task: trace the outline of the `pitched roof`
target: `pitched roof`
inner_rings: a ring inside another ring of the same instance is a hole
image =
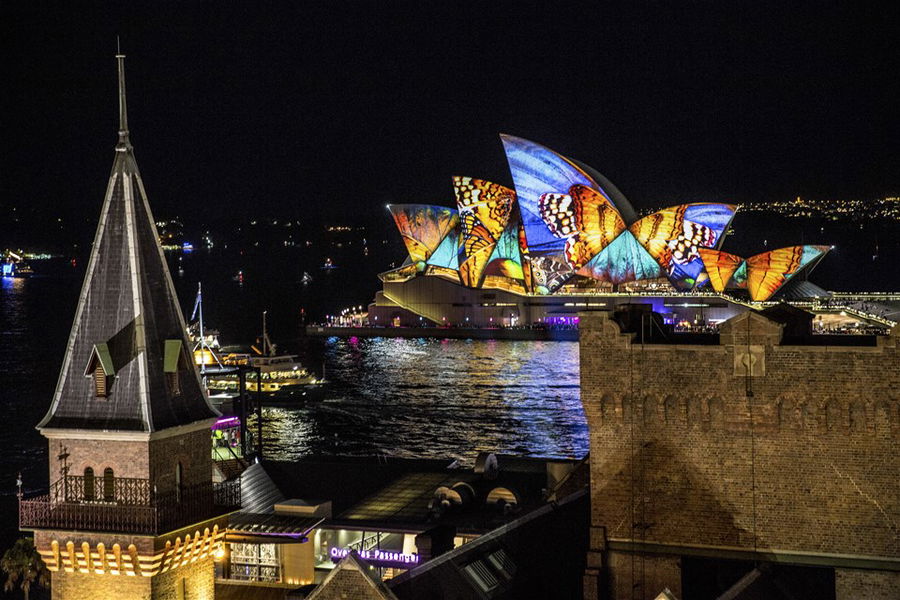
[[[184,320],[162,250],[129,137],[125,97],[123,56],[118,55],[120,120],[119,139],[91,255],[56,390],[49,410],[38,429],[75,429],[150,432],[193,423],[217,416],[204,395],[191,356]],[[96,397],[90,375],[84,374],[96,347],[105,372],[112,363],[107,397]],[[166,371],[177,373],[178,387],[168,385]],[[182,357],[176,350],[180,343]]]
[[[388,581],[387,585],[400,600],[413,600],[439,598],[446,600],[461,600],[475,598],[491,598],[497,600],[528,598],[573,598],[581,596],[581,576],[584,572],[588,540],[590,499],[586,489],[582,489],[557,502],[548,504],[471,541],[421,564]]]
[[[340,600],[346,598],[353,598],[357,600],[397,600],[397,598],[384,582],[375,576],[370,566],[353,551],[334,568],[317,588],[308,596],[308,600]]]

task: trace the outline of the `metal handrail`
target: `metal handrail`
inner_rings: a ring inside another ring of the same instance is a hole
[[[47,495],[19,500],[20,529],[69,529],[154,534],[175,529],[229,512],[240,507],[240,479],[219,483],[205,482],[162,493],[151,493],[150,480],[119,478],[110,486],[107,481],[107,492],[111,486],[116,494],[90,494],[90,481],[85,489],[85,477],[69,476],[54,483]],[[103,491],[102,487],[93,491]]]

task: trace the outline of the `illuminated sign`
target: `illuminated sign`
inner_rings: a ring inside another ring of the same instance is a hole
[[[357,553],[359,557],[374,564],[383,564],[393,566],[412,567],[418,564],[420,560],[419,554],[409,553],[409,554],[398,552],[388,551],[377,549],[372,549],[368,550],[358,550]],[[347,556],[351,551],[350,549],[333,547],[330,551],[330,556],[333,562],[337,562]]]

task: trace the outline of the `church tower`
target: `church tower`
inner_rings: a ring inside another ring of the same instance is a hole
[[[20,500],[20,528],[34,531],[35,544],[52,575],[52,599],[110,598],[191,600],[214,598],[214,555],[222,543],[228,514],[239,506],[239,486],[234,483],[213,484],[210,427],[218,415],[205,396],[193,361],[184,321],[160,244],[130,140],[127,119],[123,56],[117,54],[120,122],[115,157],[94,242],[56,390],[49,411],[37,427],[48,440],[50,460],[49,494]]]

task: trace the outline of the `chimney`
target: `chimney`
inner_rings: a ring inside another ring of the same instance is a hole
[[[416,536],[415,541],[417,552],[420,557],[420,562],[427,561],[453,549],[454,545],[454,538],[456,534],[456,528],[449,525],[442,524],[423,532]]]

